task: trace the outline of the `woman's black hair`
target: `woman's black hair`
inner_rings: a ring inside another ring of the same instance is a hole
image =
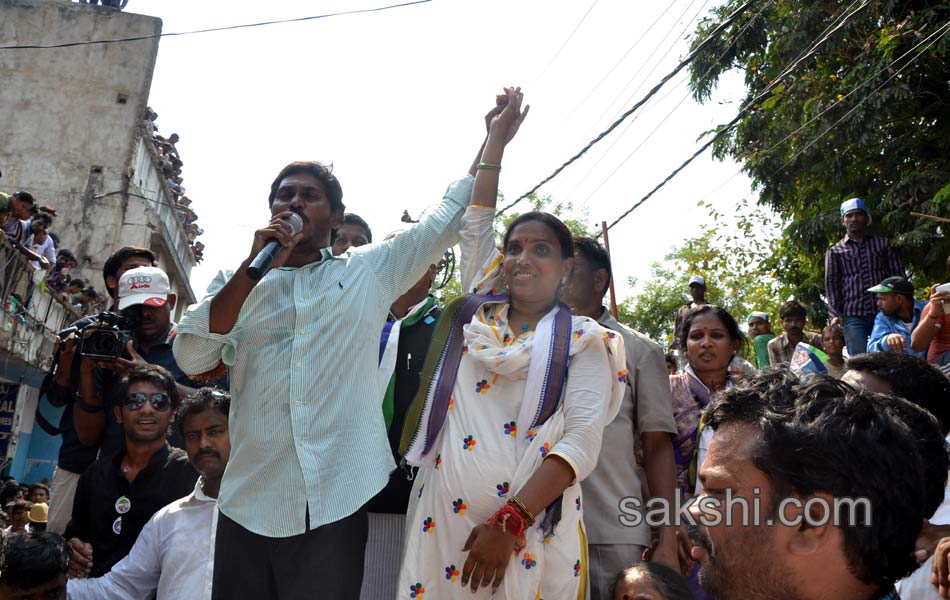
[[[663,600],[695,600],[695,597],[689,588],[684,578],[678,573],[665,565],[649,562],[642,562],[634,565],[621,572],[616,578],[610,591],[610,599],[615,596],[617,587],[621,585],[628,574],[637,571],[641,572],[652,584]]]
[[[545,212],[537,211],[532,211],[519,216],[510,223],[505,233],[502,248],[502,252],[506,251],[510,237],[516,227],[526,222],[535,221],[542,223],[552,230],[559,243],[561,255],[562,259],[572,258],[574,254],[573,245],[573,236],[570,230],[563,222],[553,215]]]
[[[679,332],[680,348],[685,353],[687,349],[687,341],[692,322],[698,317],[707,314],[711,314],[717,317],[723,324],[727,330],[733,342],[737,342],[741,345],[746,344],[746,337],[742,332],[737,322],[731,314],[723,308],[716,305],[708,304],[695,307],[688,312],[684,318]]]

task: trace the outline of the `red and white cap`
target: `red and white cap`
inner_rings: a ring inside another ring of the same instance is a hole
[[[164,271],[156,267],[141,267],[128,270],[120,277],[118,285],[118,310],[123,310],[131,306],[142,304],[155,307],[164,306],[167,300],[170,286],[168,278]]]

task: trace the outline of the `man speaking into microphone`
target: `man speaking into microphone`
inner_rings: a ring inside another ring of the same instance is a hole
[[[213,599],[359,598],[367,531],[366,502],[385,486],[394,467],[381,410],[378,376],[379,333],[393,301],[412,286],[420,275],[457,241],[461,217],[469,202],[475,165],[468,176],[449,187],[442,202],[413,228],[391,239],[334,257],[330,249],[332,234],[343,218],[342,187],[330,169],[318,163],[296,162],[285,167],[273,181],[269,198],[272,221],[256,232],[250,253],[230,278],[220,273],[205,299],[189,311],[180,324],[173,352],[187,373],[211,375],[230,369],[232,402],[230,422],[232,453],[221,487],[214,557]],[[248,275],[248,268],[272,238],[284,246],[260,281]],[[296,234],[290,222],[292,214],[299,215],[303,227]],[[496,113],[501,112],[506,99],[500,98]]]

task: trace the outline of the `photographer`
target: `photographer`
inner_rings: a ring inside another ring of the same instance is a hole
[[[128,333],[132,340],[124,345],[124,356],[108,362],[81,357],[77,351],[78,333],[91,326],[109,327],[103,320],[115,319],[106,313],[83,318],[72,325],[77,331],[70,334],[59,355],[57,373],[46,395],[52,404],[66,407],[60,426],[63,438],[51,491],[50,530],[61,534],[70,518],[75,490],[81,473],[99,456],[109,456],[122,449],[124,442],[121,428],[116,421],[112,407],[114,403],[110,393],[118,379],[134,366],[148,363],[162,366],[172,373],[182,394],[189,394],[199,385],[187,378],[175,362],[170,348],[175,329],[169,315],[176,297],[168,292],[168,278],[162,271],[154,267],[155,255],[146,248],[124,247],[112,255],[106,262],[103,269],[105,283],[113,302],[111,309],[114,313],[122,311],[139,317]],[[150,278],[149,287],[144,289],[138,279],[144,276]],[[131,281],[132,275],[139,275],[135,282]]]

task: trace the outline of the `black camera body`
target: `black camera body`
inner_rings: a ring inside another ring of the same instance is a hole
[[[125,316],[106,311],[99,314],[94,322],[81,328],[71,327],[60,332],[59,336],[64,341],[73,333],[77,333],[77,352],[80,357],[96,361],[111,362],[123,356],[126,352],[127,343],[132,340],[132,331],[135,326],[131,319]]]

